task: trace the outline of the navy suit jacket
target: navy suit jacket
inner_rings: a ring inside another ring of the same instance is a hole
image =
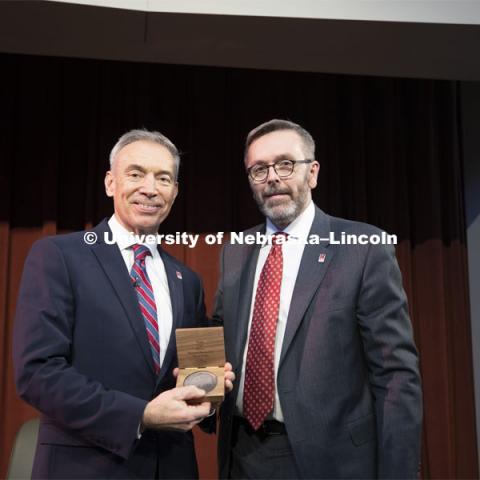
[[[173,369],[177,364],[174,332],[176,328],[201,326],[205,321],[203,289],[199,277],[176,259],[159,249],[167,274],[173,313],[172,335],[160,373],[156,377],[145,328],[129,273],[117,245],[108,245],[103,241],[104,232],[110,232],[106,219],[93,230],[99,239],[93,246],[84,242],[85,231],[41,239],[34,244],[26,260],[18,300],[14,331],[14,363],[17,391],[22,398],[41,412],[41,422],[33,473],[33,478],[155,478],[193,478],[198,476],[192,433],[146,430],[138,440],[137,432],[146,403],[160,393],[174,386]]]
[[[408,314],[407,302],[393,246],[377,245],[340,245],[327,241],[305,246],[291,301],[276,382],[287,432],[301,478],[416,478],[419,462],[422,414],[422,399],[417,355]],[[222,271],[216,298],[215,319],[224,325],[226,355],[239,379],[246,339],[255,272],[260,247],[256,245],[227,245],[222,252]],[[373,226],[329,216],[317,208],[310,233],[321,239],[329,237],[331,231],[338,240],[341,233],[370,235],[382,233]],[[219,443],[220,476],[224,478],[229,476],[232,424],[239,384],[238,380],[222,406]],[[265,225],[259,225],[245,233],[265,232]]]

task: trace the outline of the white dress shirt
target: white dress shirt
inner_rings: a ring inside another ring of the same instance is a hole
[[[163,261],[158,251],[156,243],[150,244],[144,242],[143,244],[149,248],[151,255],[146,257],[145,261],[147,273],[151,283],[154,295],[157,311],[157,317],[159,332],[160,358],[160,366],[162,365],[168,345],[172,328],[172,308],[167,277]],[[134,253],[131,248],[135,243],[127,230],[121,225],[114,215],[107,221],[114,238],[121,253],[129,274],[134,263]]]
[[[315,208],[312,201],[309,206],[290,224],[282,231],[288,234],[288,241],[282,245],[283,259],[283,267],[279,311],[276,333],[274,366],[275,372],[275,399],[273,413],[273,418],[283,423],[283,415],[278,394],[277,383],[278,368],[292,296],[304,249],[315,215]],[[257,287],[260,275],[271,248],[271,242],[267,242],[261,247],[257,261],[249,319],[247,340],[244,351],[241,375],[239,382],[239,393],[237,399],[237,409],[241,415],[243,411],[243,397],[247,351]],[[279,230],[267,218],[266,229],[266,235],[272,235]]]

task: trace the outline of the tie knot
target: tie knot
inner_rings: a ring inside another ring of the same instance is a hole
[[[272,236],[272,245],[283,245],[286,241],[288,237],[288,234],[282,231],[276,231]]]
[[[132,250],[134,251],[134,258],[135,262],[142,262],[145,260],[146,256],[151,255],[151,251],[148,247],[144,245],[137,244],[132,246]]]

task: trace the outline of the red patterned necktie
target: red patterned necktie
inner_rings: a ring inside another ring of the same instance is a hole
[[[282,246],[284,233],[279,232],[272,235],[272,246],[266,260],[259,278],[256,293],[247,353],[243,401],[243,414],[254,430],[258,429],[274,406],[275,385],[274,359],[276,330],[279,311],[280,295],[283,267],[283,261]]]
[[[149,248],[143,245],[136,244],[132,247],[134,254],[134,262],[130,274],[138,297],[139,305],[145,325],[150,346],[154,362],[155,372],[158,374],[160,370],[160,356],[159,337],[156,305],[152,286],[147,273],[145,262],[146,256],[151,255]]]

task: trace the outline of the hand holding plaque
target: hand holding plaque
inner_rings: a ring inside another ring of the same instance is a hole
[[[205,390],[206,394],[204,400],[217,404],[223,401],[224,396],[225,354],[224,346],[223,327],[211,327],[207,328],[197,328],[177,329],[176,334],[177,350],[179,366],[179,370],[176,387],[194,385],[201,389]]]

